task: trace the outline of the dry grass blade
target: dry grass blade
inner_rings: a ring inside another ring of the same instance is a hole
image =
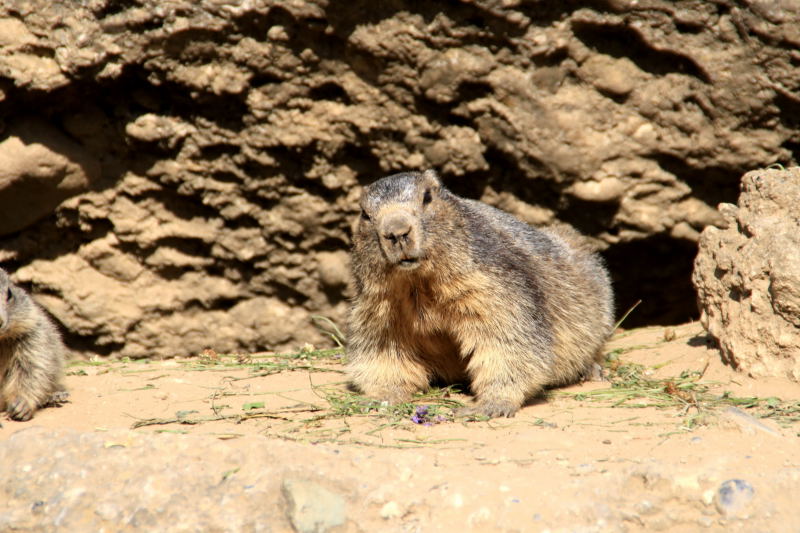
[[[701,381],[706,369],[698,371],[683,371],[677,376],[666,378],[650,378],[644,365],[611,360],[611,387],[583,392],[570,392],[560,391],[555,394],[568,396],[578,400],[606,403],[613,407],[630,408],[640,408],[653,407],[661,409],[674,408],[681,409],[684,416],[688,415],[688,408],[694,408],[700,413],[715,411],[725,407],[732,406],[751,410],[751,414],[763,418],[771,418],[779,422],[788,423],[800,421],[800,402],[785,402],[777,398],[737,397],[727,391],[715,394],[714,389],[719,388],[719,382]],[[692,427],[698,420],[696,416],[689,418],[687,427]]]

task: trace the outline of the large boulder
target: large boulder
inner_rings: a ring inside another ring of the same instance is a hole
[[[800,382],[800,167],[785,170],[760,170],[747,173],[742,180],[742,190],[737,206],[722,203],[719,208],[728,223],[725,229],[709,227],[702,232],[693,278],[697,290],[702,324],[716,340],[726,361],[754,376],[784,376]]]

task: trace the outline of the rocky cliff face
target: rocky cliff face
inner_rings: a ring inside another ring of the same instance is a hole
[[[720,219],[715,204],[736,199],[740,174],[752,168],[794,161],[800,146],[800,11],[791,1],[663,1],[523,2],[516,0],[346,2],[304,1],[19,0],[0,6],[0,247],[0,260],[40,294],[40,299],[63,324],[73,349],[136,357],[187,354],[211,345],[218,350],[261,349],[322,340],[308,317],[319,312],[342,322],[345,307],[350,222],[356,212],[359,185],[391,172],[412,168],[435,167],[454,191],[496,205],[536,225],[564,219],[592,237],[614,273],[621,310],[640,297],[645,301],[626,324],[681,321],[696,314],[690,276],[699,231]]]

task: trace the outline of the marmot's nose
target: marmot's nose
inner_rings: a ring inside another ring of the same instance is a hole
[[[381,234],[383,238],[393,243],[397,242],[399,240],[405,240],[411,232],[412,226],[411,220],[407,216],[401,215],[394,215],[387,218],[381,226]]]

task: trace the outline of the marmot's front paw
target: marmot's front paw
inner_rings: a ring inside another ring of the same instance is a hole
[[[26,400],[18,397],[8,401],[6,408],[6,413],[10,419],[20,421],[26,421],[32,419],[36,407]]]
[[[519,406],[510,401],[502,400],[489,401],[479,402],[473,406],[466,407],[455,410],[455,417],[478,416],[485,416],[491,418],[507,417],[508,418],[513,417],[519,409]]]

